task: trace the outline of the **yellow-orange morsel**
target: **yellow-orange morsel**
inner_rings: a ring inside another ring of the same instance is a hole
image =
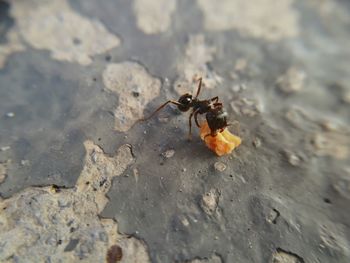
[[[200,136],[202,140],[204,140],[208,148],[215,152],[218,156],[220,156],[231,153],[233,150],[241,144],[241,138],[232,134],[227,128],[222,132],[213,137],[211,135],[207,135],[211,132],[207,122],[205,120],[205,122],[201,124],[200,131]]]

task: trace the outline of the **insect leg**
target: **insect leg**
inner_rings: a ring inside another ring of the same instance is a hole
[[[217,95],[216,97],[211,98],[210,101],[215,101],[213,102],[218,103],[219,99]]]
[[[199,111],[197,111],[194,113],[194,117],[196,125],[200,128],[199,122],[198,121],[198,117]]]
[[[197,98],[200,93],[202,85],[202,78],[203,77],[199,78],[199,82],[196,95],[195,98]]]
[[[192,139],[192,135],[191,131],[192,127],[192,120],[193,114],[196,112],[192,111],[189,117],[189,129],[188,140],[191,141]]]
[[[209,136],[214,137],[217,135],[217,131],[211,131],[211,133],[208,133],[208,134],[204,136],[204,139]]]
[[[182,104],[176,101],[170,100],[166,102],[160,106],[149,116],[146,118],[142,118],[138,120],[141,121],[145,121],[149,119],[154,116],[154,115],[168,104],[170,103],[174,104],[178,106]]]

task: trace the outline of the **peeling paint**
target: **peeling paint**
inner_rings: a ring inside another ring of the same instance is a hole
[[[186,49],[184,58],[178,63],[177,69],[179,73],[179,77],[175,83],[174,86],[175,91],[180,95],[190,91],[190,92],[194,93],[197,88],[198,78],[202,77],[203,81],[203,87],[210,88],[214,88],[222,82],[222,78],[216,73],[212,71],[208,68],[207,64],[212,61],[216,50],[215,46],[208,46],[205,42],[204,35],[192,35],[189,39]],[[193,88],[193,92],[190,90],[194,83],[195,87]]]
[[[146,34],[154,34],[161,33],[167,31],[171,24],[171,17],[176,8],[176,0],[134,0],[134,4],[133,6],[137,21],[137,27],[141,30]]]
[[[348,145],[350,145],[349,135],[344,134],[339,131],[331,131],[327,132],[321,132],[313,134],[311,140],[314,151],[316,155],[321,156],[330,156],[337,159],[344,159],[348,158],[349,154],[349,149]]]
[[[103,81],[106,89],[118,95],[118,103],[114,112],[115,120],[115,129],[122,132],[128,131],[135,123],[139,119],[143,117],[143,112],[148,103],[159,95],[161,84],[160,80],[152,76],[140,65],[133,62],[125,62],[117,64],[109,64],[103,73]]]
[[[11,2],[11,14],[15,20],[19,33],[25,42],[26,42],[34,48],[39,49],[49,50],[53,59],[61,61],[76,62],[82,65],[89,65],[92,61],[92,56],[103,53],[119,45],[120,41],[118,37],[110,33],[101,22],[94,20],[90,20],[73,11],[66,0],[40,1],[36,0],[16,1]]]
[[[237,0],[224,0],[220,1],[204,0],[197,0],[197,2],[204,15],[206,29],[216,31],[235,29],[239,31],[242,35],[246,35],[251,37],[262,38],[269,41],[277,41],[286,38],[295,37],[299,34],[298,21],[298,14],[291,6],[293,2],[292,0],[282,0],[278,1],[268,0],[257,0],[253,1]]]
[[[214,255],[209,258],[198,258],[191,260],[189,260],[182,263],[221,263],[223,262],[221,258],[219,256],[215,255]]]
[[[17,31],[14,28],[7,33],[7,43],[3,44],[0,45],[0,69],[4,67],[6,62],[8,58],[11,54],[25,50],[25,46],[22,44],[19,36]]]
[[[109,248],[116,244],[125,252],[122,262],[149,262],[148,254],[144,243],[132,237],[125,236],[118,233],[117,223],[111,219],[100,219],[98,215],[104,207],[107,201],[105,194],[109,190],[113,177],[121,175],[134,160],[129,145],[122,145],[117,151],[116,155],[112,157],[106,156],[101,149],[90,141],[85,141],[86,150],[85,165],[75,187],[71,189],[62,189],[56,186],[48,187],[34,187],[28,188],[7,199],[0,200],[0,208],[2,212],[0,216],[0,261],[12,260],[16,262],[104,262]],[[127,252],[132,250],[133,254]]]
[[[284,251],[282,249],[278,249],[272,256],[272,263],[304,263],[304,260],[300,257],[295,254],[290,252]]]

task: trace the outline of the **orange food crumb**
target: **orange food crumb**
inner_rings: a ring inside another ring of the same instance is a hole
[[[210,129],[207,123],[208,122],[205,122],[201,124],[200,131],[200,136],[202,140],[204,140],[208,148],[215,152],[218,156],[222,156],[222,155],[231,153],[233,150],[241,144],[241,138],[232,134],[228,129],[226,129],[222,132],[213,137],[210,134]]]

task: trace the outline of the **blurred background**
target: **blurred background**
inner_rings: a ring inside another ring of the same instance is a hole
[[[186,262],[236,263],[257,262],[292,263],[299,262],[350,262],[350,212],[348,208],[350,196],[350,67],[350,2],[345,0],[217,0],[102,0],[0,0],[0,262]],[[231,154],[219,157],[209,150],[199,136],[197,127],[193,124],[193,141],[187,142],[188,113],[182,113],[170,105],[146,122],[137,122],[166,101],[196,90],[198,77],[204,78],[200,99],[219,97],[234,124],[229,130],[242,138],[242,144]]]

